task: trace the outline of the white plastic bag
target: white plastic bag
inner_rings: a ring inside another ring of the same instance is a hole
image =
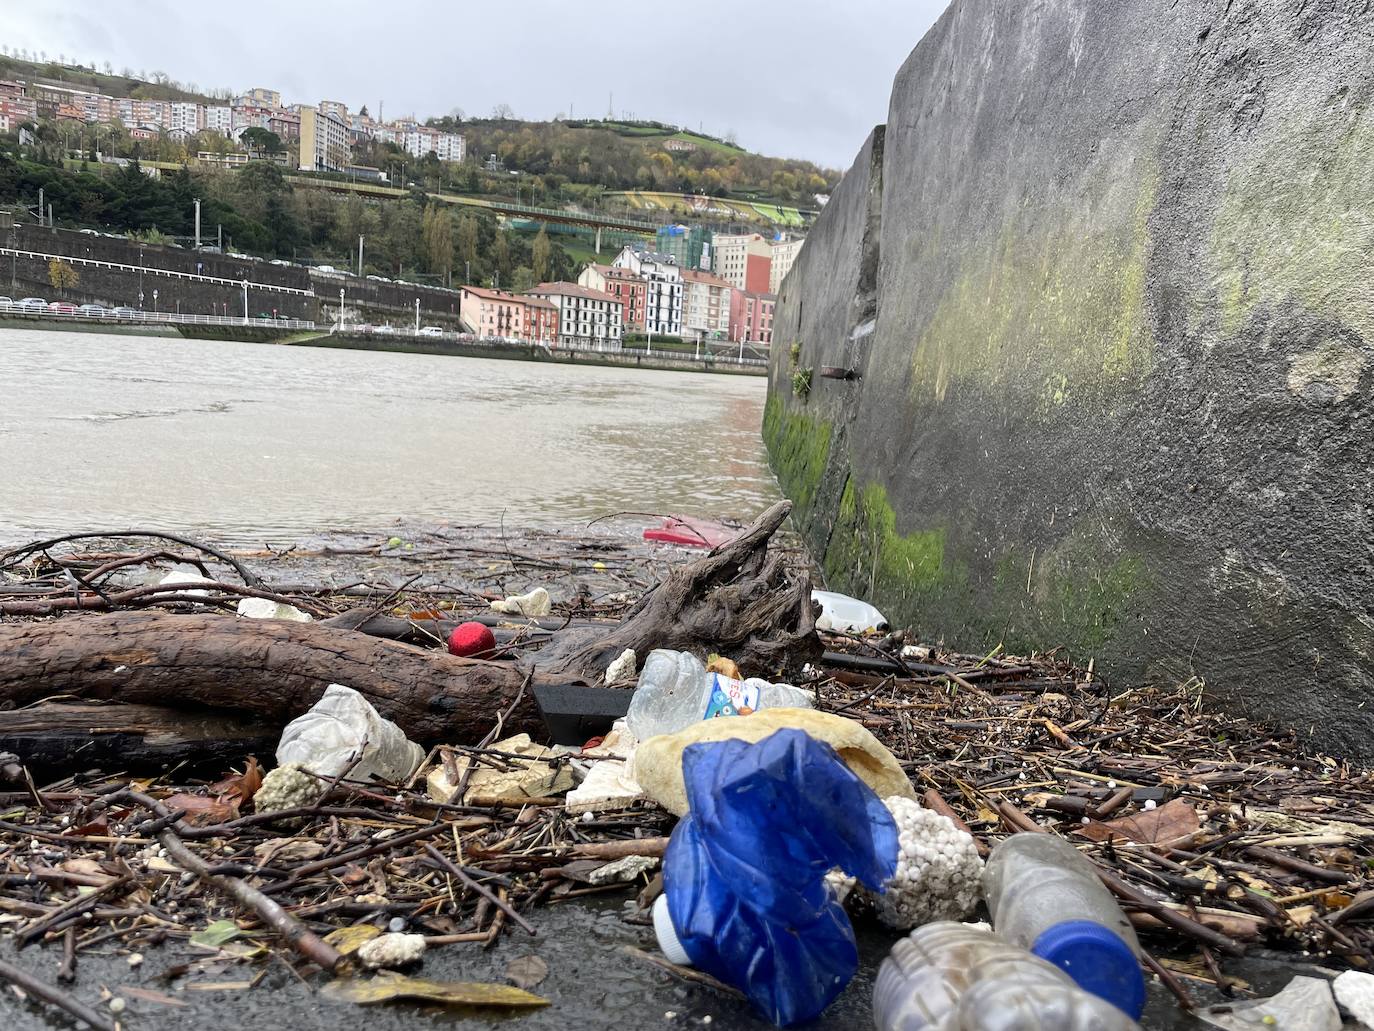
[[[398,782],[407,778],[424,757],[423,748],[409,740],[396,724],[381,717],[370,703],[357,691],[339,684],[331,684],[322,697],[311,709],[284,728],[276,753],[278,765],[295,763],[321,776],[332,777],[343,772],[361,751],[362,758],[348,776],[353,780],[377,779]]]
[[[826,591],[812,590],[811,598],[822,606],[822,611],[816,622],[817,629],[837,632],[860,633],[874,629],[885,629],[888,624],[885,616],[872,605],[845,595]]]

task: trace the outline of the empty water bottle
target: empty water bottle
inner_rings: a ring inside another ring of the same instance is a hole
[[[708,671],[693,654],[660,649],[651,652],[645,661],[627,713],[627,727],[641,741],[657,735],[672,733],[705,719],[721,716],[746,715],[761,708],[780,707],[812,707],[810,694],[790,685],[773,683],[755,678],[742,681]]]
[[[1079,988],[1055,966],[999,938],[983,925],[938,922],[922,926],[897,943],[880,967],[874,990],[873,1007],[875,1026],[883,1031],[1133,1031],[1140,1026],[1115,1006]]]
[[[1094,865],[1066,840],[1051,834],[1020,833],[1003,840],[993,850],[984,868],[984,892],[997,934],[1010,944],[1027,949],[1065,971],[1082,988],[1109,1001],[1133,1018],[1138,1020],[1145,1002],[1145,984],[1139,960],[1139,944],[1130,922],[1097,875]]]

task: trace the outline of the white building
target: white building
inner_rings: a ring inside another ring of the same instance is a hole
[[[550,301],[558,310],[557,341],[561,344],[583,345],[605,350],[619,350],[621,346],[623,305],[620,300],[612,295],[573,283],[557,282],[542,284],[528,291],[528,295]]]
[[[769,286],[772,250],[767,240],[757,232],[738,235],[718,234],[713,237],[712,271],[738,289],[759,293],[767,292]]]
[[[168,124],[167,128],[171,131],[192,135],[198,133],[204,126],[204,106],[193,102],[169,102],[168,107]]]
[[[646,281],[645,326],[647,333],[680,337],[683,330],[683,290],[681,270],[670,257],[652,252],[635,250],[627,245],[612,263],[614,267],[625,268]]]
[[[394,128],[395,142],[414,157],[423,158],[431,152],[435,153],[439,160],[449,162],[460,162],[464,160],[465,152],[465,138],[459,134],[447,133],[424,126],[417,126],[407,129]]]
[[[230,138],[233,133],[233,117],[232,108],[227,105],[209,105],[204,108],[204,129]]]
[[[683,320],[684,338],[699,341],[705,341],[713,338],[724,339],[728,337],[730,320],[732,284],[712,274],[691,269],[683,269],[684,289]]]
[[[123,98],[115,100],[115,115],[128,129],[139,127],[161,130],[167,127],[169,120],[168,103],[161,101],[151,101]]]
[[[805,241],[805,237],[788,238],[772,242],[768,292],[775,294],[780,292],[782,282],[793,265],[802,246]]]

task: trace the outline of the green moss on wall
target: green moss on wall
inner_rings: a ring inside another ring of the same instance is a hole
[[[813,418],[797,412],[789,412],[776,391],[770,391],[765,408],[763,434],[772,467],[782,490],[794,503],[794,511],[799,522],[810,514],[829,458],[833,427],[830,422]]]
[[[1015,213],[1007,222],[996,245],[965,258],[955,279],[939,300],[913,348],[911,390],[915,403],[942,402],[951,388],[963,381],[975,382],[982,393],[996,392],[1043,416],[1072,401],[1093,399],[1118,392],[1123,381],[1148,373],[1154,346],[1145,315],[1146,270],[1150,251],[1148,221],[1156,200],[1157,172],[1144,177],[1108,179],[1114,184],[1079,208]],[[927,253],[924,259],[936,268],[949,257]]]
[[[1232,335],[1239,331],[1257,306],[1294,301],[1317,314],[1337,313],[1367,340],[1374,340],[1374,304],[1369,287],[1374,278],[1374,109],[1329,109],[1323,118],[1313,120],[1306,109],[1300,130],[1266,118],[1262,138],[1252,145],[1253,160],[1237,162],[1230,171],[1211,231],[1209,261],[1223,333]],[[1206,307],[1194,307],[1194,323],[1206,317]]]
[[[841,496],[836,526],[822,564],[831,587],[874,601],[896,625],[911,625],[923,638],[943,640],[966,651],[987,650],[999,644],[1016,654],[1062,647],[1084,662],[1107,645],[1129,617],[1131,602],[1145,583],[1142,560],[1131,554],[1110,556],[1093,542],[1072,535],[1045,556],[1028,547],[1024,552],[1005,551],[991,558],[961,554],[948,529],[937,527],[901,534],[885,489],[874,482],[857,489],[852,478]]]

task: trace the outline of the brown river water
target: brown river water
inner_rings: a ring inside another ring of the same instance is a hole
[[[376,530],[396,521],[567,528],[626,510],[747,518],[779,496],[759,437],[766,383],[762,378],[179,339],[0,329],[0,543],[69,531],[141,526],[205,533],[221,540],[293,539],[322,530]]]

